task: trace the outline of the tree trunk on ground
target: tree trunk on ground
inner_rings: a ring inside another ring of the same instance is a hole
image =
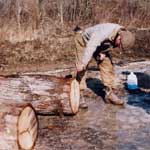
[[[77,79],[69,78],[65,78],[52,76],[40,75],[24,75],[26,76],[10,77],[5,77],[0,79],[0,85],[1,83],[0,90],[0,101],[6,101],[4,102],[12,101],[12,103],[22,103],[24,102],[31,103],[37,112],[42,113],[58,113],[71,114],[75,114],[78,112],[80,95],[79,84],[76,80]]]
[[[1,103],[0,106],[0,149],[3,150],[20,150],[18,149],[28,150],[33,148],[35,144],[37,138],[38,130],[38,122],[35,111],[31,105],[22,104],[22,105],[7,104]]]

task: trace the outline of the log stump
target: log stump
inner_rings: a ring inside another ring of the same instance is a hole
[[[42,75],[21,75],[23,76],[13,77],[5,77],[0,79],[0,100],[7,101],[12,101],[16,103],[16,101],[20,103],[27,102],[27,103],[31,103],[32,105],[38,113],[51,113],[53,114],[60,113],[72,115],[76,114],[78,112],[79,108],[80,93],[79,84],[76,79],[72,78],[68,78],[52,76]]]
[[[29,103],[28,105],[24,104],[20,105],[8,104],[1,103],[0,106],[0,149],[3,150],[27,150],[31,149],[30,150],[34,147],[37,137],[38,131],[38,119],[37,119],[35,111],[31,105]]]

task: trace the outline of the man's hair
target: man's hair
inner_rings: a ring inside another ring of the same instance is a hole
[[[76,32],[78,32],[82,30],[79,26],[76,26],[73,31]]]

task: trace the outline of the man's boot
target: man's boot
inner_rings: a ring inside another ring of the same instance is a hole
[[[105,100],[108,102],[110,102],[116,105],[124,105],[124,101],[119,98],[113,91],[112,89],[107,90],[109,89],[106,90]]]
[[[85,102],[85,98],[83,97],[81,97],[80,100],[79,108],[83,109],[87,109],[88,107],[87,103]]]

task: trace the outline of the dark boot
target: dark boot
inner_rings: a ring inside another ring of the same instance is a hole
[[[119,105],[124,105],[124,101],[119,98],[115,93],[115,92],[112,91],[114,90],[110,89],[108,90],[107,88],[106,92],[105,99],[107,102],[111,102],[112,104]]]
[[[87,109],[88,107],[87,103],[85,102],[85,98],[83,97],[81,97],[80,100],[79,108],[83,109]]]

